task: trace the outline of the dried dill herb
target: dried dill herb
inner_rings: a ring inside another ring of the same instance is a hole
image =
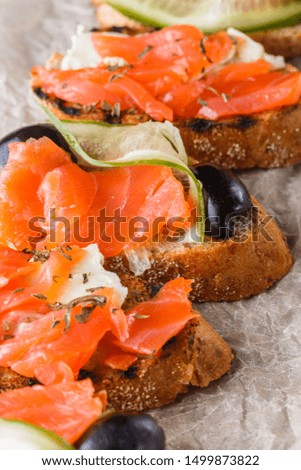
[[[231,97],[230,95],[225,93],[221,93],[221,96],[224,102],[228,102],[231,98]]]
[[[120,117],[121,108],[120,103],[115,103],[115,105],[111,105],[107,102],[104,100],[101,105],[101,108],[103,111],[110,112],[110,113],[112,117],[115,116]]]
[[[18,288],[16,288],[16,289],[11,292],[13,293],[18,293],[24,291],[24,288],[22,287]]]
[[[62,309],[65,308],[64,304],[63,304],[60,302],[56,302],[54,303],[48,303],[47,305],[49,309],[53,311],[57,311]]]
[[[28,248],[26,248],[22,250],[23,253],[32,255],[32,257],[27,261],[30,262],[41,262],[41,264],[42,264],[48,260],[51,254],[51,251],[46,249],[40,250],[42,251],[36,250],[32,250]]]
[[[200,45],[201,51],[206,57],[208,61],[208,62],[212,63],[212,60],[208,57],[205,45],[205,43],[207,39],[207,38],[205,35],[200,42]]]
[[[198,98],[197,100],[197,104],[199,104],[206,107],[207,105],[207,101],[203,100],[202,98]]]
[[[147,46],[146,46],[144,50],[140,53],[137,56],[140,61],[149,51],[153,49],[153,46],[149,45]]]
[[[37,298],[39,300],[47,300],[47,297],[43,294],[32,294],[32,297]]]
[[[57,326],[61,323],[60,320],[54,320],[52,324],[51,328],[56,328],[56,326]]]
[[[104,306],[107,301],[106,297],[100,296],[86,295],[88,296],[83,296],[73,300],[66,306],[67,310],[64,316],[64,320],[65,326],[64,333],[68,333],[71,323],[71,312],[72,308],[82,304],[92,304],[83,307],[81,313],[74,317],[78,323],[83,323],[87,322],[91,314],[97,306]]]
[[[96,291],[100,289],[101,289],[105,288],[102,286],[98,286],[100,287],[94,287],[86,289],[86,292],[90,293],[94,293]]]
[[[145,319],[150,317],[150,315],[135,314],[135,318],[138,319]]]
[[[72,261],[72,259],[71,255],[67,254],[62,247],[58,247],[54,250],[57,252],[63,256],[63,257],[69,261]]]
[[[88,307],[90,306],[83,307],[81,313],[77,315],[75,315],[75,318],[78,323],[86,323],[89,319],[96,307],[96,305],[95,305]]]

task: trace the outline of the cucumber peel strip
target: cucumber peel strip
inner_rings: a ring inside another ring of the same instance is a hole
[[[7,445],[13,445],[14,450],[26,449],[45,450],[75,450],[73,446],[72,446],[59,436],[51,431],[45,429],[41,427],[21,421],[1,418],[0,421],[0,450],[8,450]]]
[[[269,0],[266,0],[266,7],[255,8],[244,11],[247,0],[241,2],[242,5],[240,9],[238,2],[231,2],[224,0],[224,5],[225,12],[218,10],[224,7],[220,5],[221,1],[203,0],[195,1],[195,0],[180,2],[177,0],[172,1],[144,0],[105,0],[105,2],[123,14],[141,23],[158,27],[163,27],[178,24],[190,24],[197,27],[206,33],[214,32],[231,26],[244,31],[252,32],[279,27],[290,26],[299,22],[301,18],[301,8],[300,1],[294,1],[275,7],[268,5]]]
[[[47,107],[41,106],[51,122],[63,136],[78,160],[79,165],[88,169],[95,169],[144,165],[166,166],[184,173],[189,177],[191,198],[196,201],[197,213],[196,233],[200,242],[204,242],[205,226],[205,212],[202,185],[188,166],[188,159],[179,131],[169,122],[162,123],[156,122],[148,122],[136,125],[111,125],[106,123],[91,121],[79,121],[59,120]],[[158,145],[163,150],[158,150]]]

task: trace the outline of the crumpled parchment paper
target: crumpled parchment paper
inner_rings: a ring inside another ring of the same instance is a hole
[[[248,300],[232,303],[212,303],[199,306],[203,315],[231,345],[236,356],[231,373],[203,390],[195,389],[172,405],[152,412],[165,429],[168,449],[301,449],[301,239],[300,235],[301,217],[301,165],[285,169],[248,171],[240,175],[256,198],[263,203],[268,213],[274,215],[287,236],[295,258],[294,268],[283,280],[267,292]],[[97,25],[93,8],[88,0],[0,0],[0,82],[1,104],[0,131],[1,137],[10,131],[27,124],[44,121],[44,115],[35,103],[29,89],[28,74],[31,66],[44,63],[52,51],[64,52],[70,45],[70,38],[79,22],[89,29]]]

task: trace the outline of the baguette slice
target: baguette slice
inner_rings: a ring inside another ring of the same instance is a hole
[[[238,116],[215,121],[204,119],[179,119],[172,122],[179,130],[192,164],[199,163],[213,163],[228,169],[272,168],[283,167],[301,162],[301,102],[294,105],[286,106],[246,116]],[[98,121],[120,124],[138,124],[151,120],[150,116],[137,110],[124,111],[118,116],[112,116],[110,111],[106,111],[92,106],[83,106],[65,101],[46,94],[39,86],[33,77],[31,84],[33,90],[39,102],[50,109],[59,119],[66,119]],[[54,54],[47,65],[53,68],[59,67],[62,56]]]
[[[165,344],[159,357],[138,359],[135,364],[126,371],[114,370],[107,366],[99,366],[97,351],[81,373],[79,378],[90,377],[94,384],[96,391],[107,390],[109,404],[117,411],[139,411],[162,406],[175,400],[179,394],[187,392],[190,385],[205,387],[212,381],[218,379],[229,370],[233,356],[231,349],[212,327],[200,316],[190,321],[180,333]],[[0,368],[0,393],[12,389],[32,385],[35,381],[19,375],[9,369]]]
[[[292,257],[284,236],[274,220],[270,219],[260,204],[253,199],[253,203],[258,209],[258,213],[249,228],[244,230],[243,235],[239,239],[232,238],[222,241],[217,239],[209,240],[202,244],[194,243],[170,243],[166,246],[154,243],[148,251],[148,261],[151,267],[142,274],[137,276],[131,271],[128,259],[125,253],[105,260],[105,269],[117,272],[123,285],[129,288],[132,293],[132,299],[136,291],[135,302],[140,302],[153,295],[154,291],[168,281],[180,276],[194,280],[190,299],[197,302],[214,301],[234,301],[250,297],[264,291],[285,275],[290,269],[292,265]]]

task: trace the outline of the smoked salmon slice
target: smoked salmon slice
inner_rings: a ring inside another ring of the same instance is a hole
[[[128,317],[129,331],[127,339],[123,341],[113,340],[114,344],[118,344],[120,348],[126,351],[137,354],[147,354],[151,355],[158,352],[167,341],[172,337],[177,335],[184,327],[188,321],[198,316],[198,313],[192,311],[191,303],[188,299],[188,294],[191,290],[191,281],[182,278],[178,278],[165,284],[155,298],[148,302],[144,302],[131,309],[128,313]]]
[[[117,168],[100,171],[86,172],[71,161],[70,156],[47,138],[43,138],[38,141],[31,140],[27,143],[14,144],[10,148],[8,164],[0,174],[0,242],[4,245],[11,244],[19,249],[25,249],[29,246],[38,246],[41,250],[46,246],[50,248],[60,244],[71,244],[83,247],[96,242],[104,256],[113,256],[125,249],[132,248],[139,243],[149,243],[161,233],[168,221],[177,218],[181,221],[180,226],[188,228],[189,205],[185,198],[182,184],[174,177],[170,168],[159,166],[137,166]],[[37,160],[40,148],[41,150],[39,164]],[[28,157],[32,151],[35,158]],[[39,165],[39,171],[34,167]],[[155,223],[160,218],[160,224]]]
[[[148,115],[153,119],[158,121],[182,118],[201,118],[217,120],[230,116],[254,114],[262,111],[293,104],[299,101],[301,94],[299,84],[301,73],[287,70],[282,80],[275,80],[275,72],[271,63],[261,59],[248,63],[241,63],[242,57],[235,55],[246,40],[242,37],[233,37],[225,31],[206,36],[195,27],[187,25],[175,25],[151,33],[134,36],[120,36],[97,32],[91,33],[88,39],[100,60],[96,67],[73,70],[47,69],[43,67],[33,67],[32,72],[34,88],[39,88],[51,98],[60,98],[67,102],[88,106],[102,107],[109,104],[122,112],[133,108]],[[256,75],[257,91],[253,93],[250,84]],[[216,97],[210,95],[208,88],[215,88]]]
[[[94,387],[89,378],[84,380],[76,382],[64,382],[46,387],[38,385],[5,392],[0,395],[0,417],[22,421],[39,426],[54,432],[70,443],[74,443],[105,410],[106,402],[105,391],[94,397]]]

